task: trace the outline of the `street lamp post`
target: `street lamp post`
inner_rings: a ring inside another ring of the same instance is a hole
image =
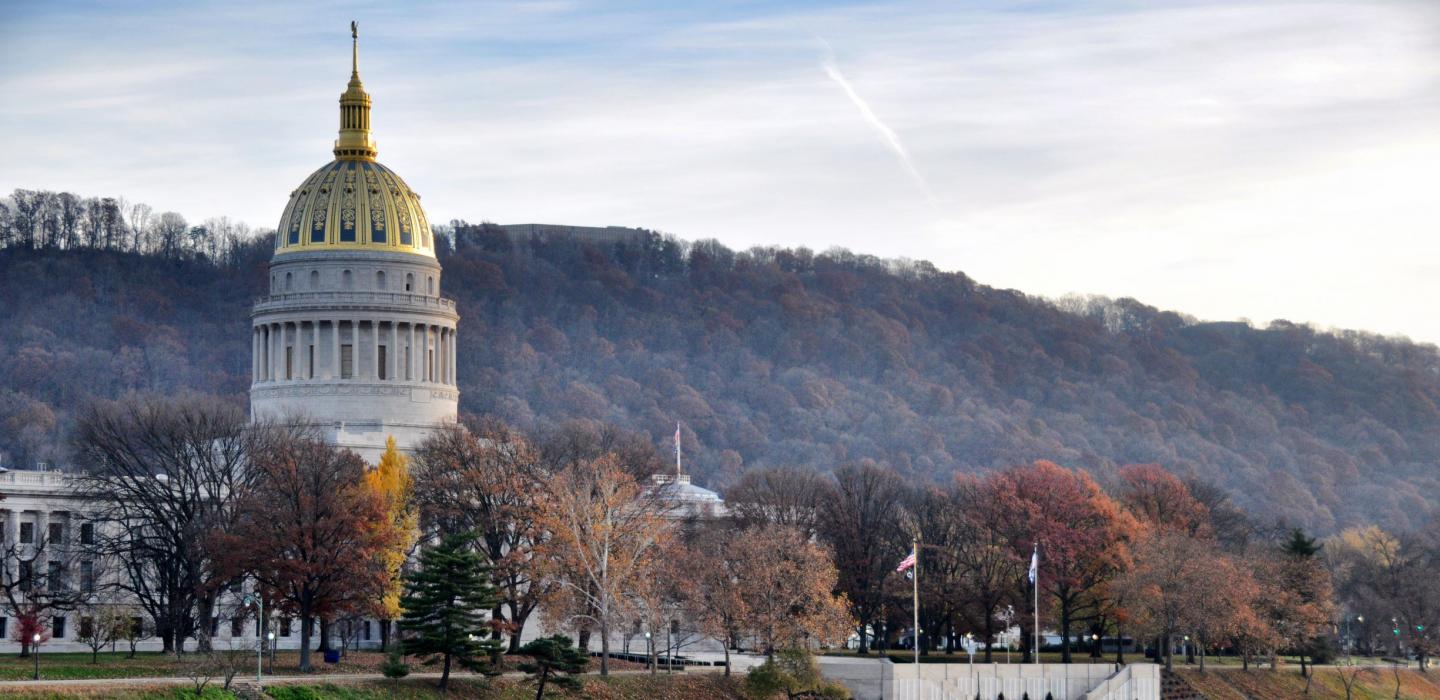
[[[267,640],[269,641],[270,653],[270,668],[272,675],[274,672],[275,646],[275,632],[272,630],[267,633]]]
[[[247,607],[253,604],[257,606],[257,683],[262,680],[263,657],[265,644],[263,638],[258,632],[258,630],[264,630],[264,616],[263,599],[257,595],[251,594],[247,594],[242,602]]]
[[[34,658],[34,674],[33,679],[38,681],[39,679],[38,661],[39,655],[39,647],[41,639],[41,635],[37,631],[32,638],[32,655]]]
[[[654,662],[652,635],[651,631],[647,630],[645,633],[647,657],[647,665],[648,665],[653,676],[656,672],[656,668]]]

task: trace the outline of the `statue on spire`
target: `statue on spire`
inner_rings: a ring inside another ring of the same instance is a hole
[[[351,26],[352,40],[358,40],[358,22],[353,20],[352,20],[350,24]]]

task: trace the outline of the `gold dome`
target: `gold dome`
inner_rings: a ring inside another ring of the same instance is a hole
[[[291,195],[277,228],[275,254],[336,249],[410,253],[434,258],[432,233],[417,194],[396,174],[375,160],[377,152],[370,130],[370,96],[365,92],[358,74],[358,44],[356,26],[352,21],[352,75],[340,99],[341,113],[340,133],[334,148],[335,159],[310,175]]]

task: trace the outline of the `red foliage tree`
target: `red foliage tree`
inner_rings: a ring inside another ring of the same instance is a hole
[[[395,529],[377,526],[388,518],[385,502],[372,491],[360,486],[366,464],[358,455],[307,437],[284,437],[257,453],[253,467],[257,470],[255,483],[241,497],[236,527],[220,536],[229,568],[255,576],[267,593],[301,619],[300,671],[310,672],[310,641],[317,617],[329,618],[338,613],[366,610],[383,595],[389,574],[381,554],[391,542]]]
[[[1062,639],[1062,661],[1071,662],[1070,635],[1073,625],[1094,616],[1097,592],[1126,564],[1128,535],[1134,530],[1134,522],[1084,471],[1073,471],[1047,461],[1038,461],[1032,465],[1008,469],[995,475],[993,497],[1001,528],[1018,554],[1028,559],[1032,544],[1038,544],[1040,555],[1039,583],[1041,592],[1052,599],[1057,608]]]

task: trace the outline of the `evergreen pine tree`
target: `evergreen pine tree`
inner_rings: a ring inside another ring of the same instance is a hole
[[[1317,544],[1316,539],[1306,536],[1303,530],[1299,528],[1292,528],[1290,538],[1283,546],[1283,551],[1298,558],[1309,558],[1317,555],[1323,545]]]
[[[552,681],[557,685],[570,690],[580,690],[580,681],[573,676],[583,672],[588,664],[588,655],[583,651],[573,646],[571,639],[563,635],[556,635],[551,637],[533,640],[520,649],[520,654],[532,656],[532,662],[519,664],[519,669],[531,675],[530,679],[537,683],[536,700],[542,700],[547,681]]]
[[[404,642],[406,653],[428,658],[423,663],[430,664],[443,661],[443,669],[439,687],[443,692],[447,687],[452,661],[469,670],[491,674],[488,657],[499,650],[499,641],[486,639],[490,630],[483,614],[497,604],[498,596],[490,581],[490,568],[470,546],[474,538],[466,534],[451,534],[444,537],[439,545],[422,550],[418,570],[406,577],[405,593],[401,600],[403,614],[399,624],[401,630],[410,634]]]

